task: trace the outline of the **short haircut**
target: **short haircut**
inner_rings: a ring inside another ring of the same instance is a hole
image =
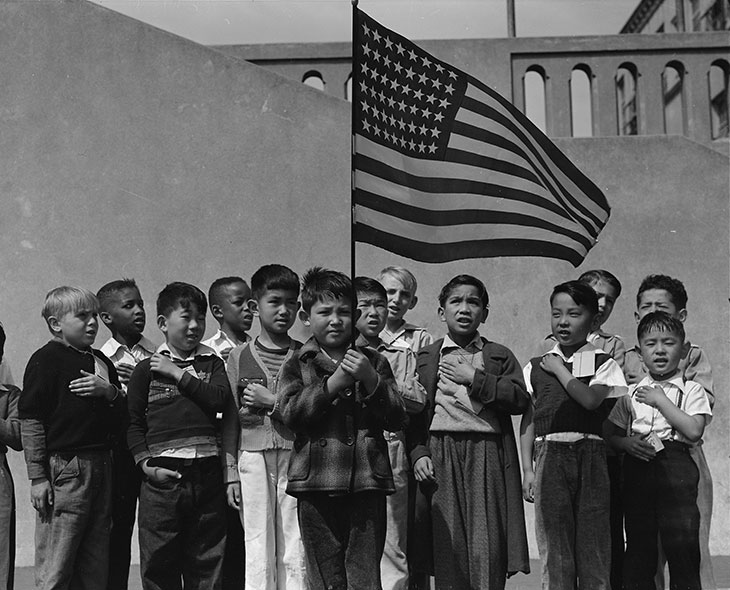
[[[99,302],[100,309],[107,310],[108,306],[114,295],[125,289],[136,289],[139,293],[139,289],[134,279],[130,278],[125,278],[113,281],[106,284],[99,289],[96,296]]]
[[[377,294],[387,300],[387,292],[383,285],[378,281],[372,278],[363,276],[354,278],[353,285],[356,295],[365,294]]]
[[[682,322],[678,319],[662,311],[656,311],[646,314],[640,321],[637,328],[637,338],[639,343],[645,335],[652,331],[665,332],[676,334],[684,344],[685,338],[685,330]]]
[[[298,275],[288,267],[277,264],[271,264],[260,267],[251,278],[251,285],[252,297],[257,301],[264,295],[266,291],[276,289],[293,292],[298,298],[300,290],[300,284]]]
[[[302,307],[305,312],[309,313],[313,305],[318,302],[330,300],[345,299],[351,302],[353,297],[352,288],[352,283],[349,277],[341,272],[320,267],[313,267],[304,274],[302,281],[302,290],[301,295],[302,303]]]
[[[616,299],[620,296],[622,289],[622,285],[616,276],[606,270],[600,269],[586,271],[579,276],[577,280],[590,286],[602,280],[603,281],[613,287],[616,293]]]
[[[399,266],[389,266],[384,268],[380,271],[378,279],[381,280],[386,276],[390,276],[395,278],[403,285],[406,290],[410,291],[411,295],[415,295],[417,290],[417,281],[414,275],[406,268]]]
[[[669,293],[672,301],[678,310],[686,309],[688,298],[686,290],[683,283],[679,280],[666,275],[652,274],[644,278],[639,287],[637,294],[637,308],[641,305],[641,295],[646,291],[655,289],[664,290]]]
[[[214,305],[219,305],[221,304],[224,292],[228,286],[238,283],[242,283],[248,287],[246,281],[242,278],[238,276],[227,276],[215,280],[211,285],[208,292],[208,298],[211,308]]]
[[[207,302],[205,294],[197,287],[191,284],[180,282],[174,282],[165,286],[158,296],[157,301],[157,316],[169,317],[172,312],[179,307],[188,310],[194,305],[199,312],[205,312],[207,308]]]
[[[47,320],[51,317],[60,318],[69,313],[75,313],[81,311],[86,311],[99,312],[99,303],[97,297],[91,292],[86,289],[68,286],[62,286],[53,289],[47,293],[42,310],[42,317]]]
[[[585,306],[594,316],[598,314],[599,308],[597,295],[593,288],[586,284],[577,280],[562,283],[554,287],[550,297],[551,305],[556,295],[563,293],[569,295],[577,305]]]
[[[489,296],[486,288],[483,282],[474,276],[466,274],[462,274],[454,277],[447,283],[443,287],[440,292],[438,297],[439,305],[443,308],[448,298],[453,290],[462,285],[469,285],[477,288],[482,303],[483,309],[487,309],[489,306]]]

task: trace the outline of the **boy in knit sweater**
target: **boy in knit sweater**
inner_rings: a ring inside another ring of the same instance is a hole
[[[301,347],[301,343],[291,338],[288,333],[294,322],[299,308],[299,277],[286,266],[274,264],[260,267],[251,279],[253,300],[250,305],[260,324],[260,335],[253,341],[234,348],[228,357],[227,371],[231,388],[234,393],[224,413],[223,442],[228,504],[240,512],[245,537],[245,590],[302,590],[306,587],[303,550],[297,517],[297,500],[286,494],[287,470],[293,435],[281,421],[276,398],[282,365]]]
[[[47,294],[42,314],[54,338],[31,356],[25,371],[23,388],[18,405],[28,476],[31,481],[31,501],[36,513],[36,587],[40,589],[67,588],[105,589],[107,581],[112,482],[111,444],[113,435],[122,429],[124,406],[116,371],[110,360],[92,347],[98,329],[98,300],[89,290],[60,286]]]
[[[177,282],[166,285],[157,298],[157,322],[166,339],[151,358],[141,361],[134,370],[127,387],[130,421],[127,440],[131,451],[144,476],[139,503],[139,531],[142,579],[145,590],[179,588],[182,582],[184,588],[221,589],[221,571],[225,542],[225,494],[217,443],[215,419],[218,412],[222,412],[231,394],[223,362],[213,350],[199,344],[204,333],[207,302],[204,293],[192,285]]]

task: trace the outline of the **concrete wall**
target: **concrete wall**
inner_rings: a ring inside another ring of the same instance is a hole
[[[248,276],[261,264],[279,261],[300,272],[314,264],[349,269],[349,109],[346,103],[246,63],[83,2],[0,2],[0,162],[3,211],[0,221],[1,318],[8,334],[7,354],[18,379],[29,355],[49,338],[39,314],[45,292],[60,284],[78,284],[94,289],[119,276],[136,276],[152,317],[156,292],[170,280],[187,280],[206,288],[215,277],[236,273]],[[444,282],[461,271],[476,274],[486,280],[493,302],[485,334],[511,347],[523,362],[530,357],[536,341],[549,331],[548,292],[553,285],[591,267],[605,267],[619,275],[626,288],[607,327],[634,341],[633,296],[643,275],[660,271],[683,278],[690,294],[688,328],[691,337],[708,351],[714,366],[718,393],[717,414],[707,434],[707,449],[715,479],[716,506],[711,550],[716,554],[730,554],[730,498],[727,448],[730,429],[727,390],[729,372],[728,158],[683,138],[643,137],[559,141],[569,156],[605,190],[614,212],[598,244],[578,270],[561,261],[530,258],[489,259],[432,266],[411,262],[364,244],[357,247],[358,274],[374,274],[386,264],[405,264],[418,275],[420,301],[411,317],[440,337],[444,330],[436,318],[435,294]],[[32,564],[33,518],[21,455],[11,453],[19,511],[18,564]],[[159,342],[152,320],[146,334]],[[455,65],[470,71],[455,55]]]

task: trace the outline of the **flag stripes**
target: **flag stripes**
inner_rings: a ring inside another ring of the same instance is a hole
[[[580,264],[609,217],[609,207],[602,193],[522,113],[486,85],[440,61],[355,8],[355,37],[353,41],[353,238],[424,262],[442,262],[466,258],[501,256],[549,256]]]

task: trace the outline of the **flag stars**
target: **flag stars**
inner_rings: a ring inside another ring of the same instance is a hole
[[[402,89],[403,94],[408,95],[409,95],[412,90],[408,85],[404,85],[403,84]]]
[[[419,82],[424,85],[426,85],[428,81],[428,76],[424,73],[423,73],[419,75]]]
[[[435,63],[435,68],[438,73],[442,73],[444,72],[444,68],[438,63]]]
[[[367,113],[370,108],[370,106],[365,100],[361,101],[362,110]]]
[[[417,127],[416,126],[413,122],[409,122],[408,125],[409,131],[413,134],[417,133],[416,132]]]
[[[391,61],[387,54],[383,56],[383,63],[385,67],[390,67]]]
[[[362,122],[363,129],[368,132],[370,131],[371,126],[369,122],[365,119],[363,119]]]
[[[387,36],[384,38],[384,42],[387,49],[392,49],[393,43]]]
[[[454,91],[454,86],[453,88],[452,84],[449,84],[445,86],[444,90],[447,94],[452,95]]]
[[[427,147],[429,148],[429,153],[434,154],[435,154],[437,150],[437,146],[435,144],[431,144]]]
[[[417,105],[413,104],[412,103],[409,107],[411,114],[415,115],[416,114],[417,114],[418,109]]]
[[[367,85],[365,81],[361,81],[359,82],[360,90],[362,93],[366,93],[368,89]]]
[[[430,110],[427,107],[426,109],[422,109],[422,113],[424,118],[428,119],[432,114]]]
[[[457,79],[457,76],[455,72],[450,70],[449,69],[448,73],[450,77],[451,78],[455,80]]]
[[[432,62],[428,59],[429,58],[425,56],[421,58],[422,60],[423,65],[425,68],[429,68],[432,64]]]
[[[388,79],[387,73],[383,72],[380,76],[381,83],[387,85],[389,81],[389,77]]]
[[[371,50],[368,44],[367,43],[363,45],[363,51],[364,55],[369,56],[371,52]]]
[[[393,109],[396,103],[395,99],[391,97],[388,97],[387,102],[388,100],[388,106],[392,109]]]
[[[379,43],[381,39],[381,36],[377,30],[373,30],[373,40]]]
[[[437,90],[440,90],[442,83],[438,78],[435,78],[432,82],[434,86]]]
[[[437,127],[432,127],[430,130],[432,137],[437,138],[438,138],[441,132]]]
[[[416,60],[418,56],[417,55],[413,50],[409,50],[409,56],[411,61],[415,61]]]
[[[376,125],[373,129],[373,131],[374,135],[379,137],[381,134],[381,129],[377,126]]]
[[[406,78],[410,80],[411,79],[412,79],[415,74],[415,72],[409,67],[405,72]]]
[[[397,80],[397,79],[394,78],[394,79],[390,81],[390,85],[392,90],[397,92],[399,86],[400,86]]]
[[[364,22],[363,25],[363,31],[366,36],[370,36],[371,32],[370,28],[368,27],[367,23]]]
[[[400,119],[397,122],[400,129],[401,130],[405,130],[406,124],[404,120]]]
[[[442,122],[443,118],[444,118],[442,114],[440,113],[436,113],[434,116],[435,121],[438,122]]]
[[[405,112],[406,108],[407,105],[406,105],[405,101],[401,100],[397,102],[399,110]]]
[[[433,95],[429,95],[426,97],[426,101],[430,104],[434,104],[436,100],[436,97]]]
[[[403,46],[399,43],[395,45],[395,48],[398,55],[403,55],[404,51],[404,50]]]
[[[446,99],[441,99],[439,102],[440,109],[441,108],[446,109],[451,103]]]
[[[419,129],[421,135],[427,135],[428,131],[429,128],[424,124],[422,124]]]
[[[381,56],[378,50],[373,50],[373,56],[372,56],[375,61],[380,61],[380,58]]]
[[[419,101],[423,96],[423,95],[422,91],[417,89],[414,93],[414,98],[418,99]]]
[[[400,74],[403,68],[403,67],[400,63],[396,61],[393,66],[397,74]]]
[[[425,146],[422,141],[419,145],[418,143],[419,152],[421,153],[424,153],[425,151],[426,146]]]

